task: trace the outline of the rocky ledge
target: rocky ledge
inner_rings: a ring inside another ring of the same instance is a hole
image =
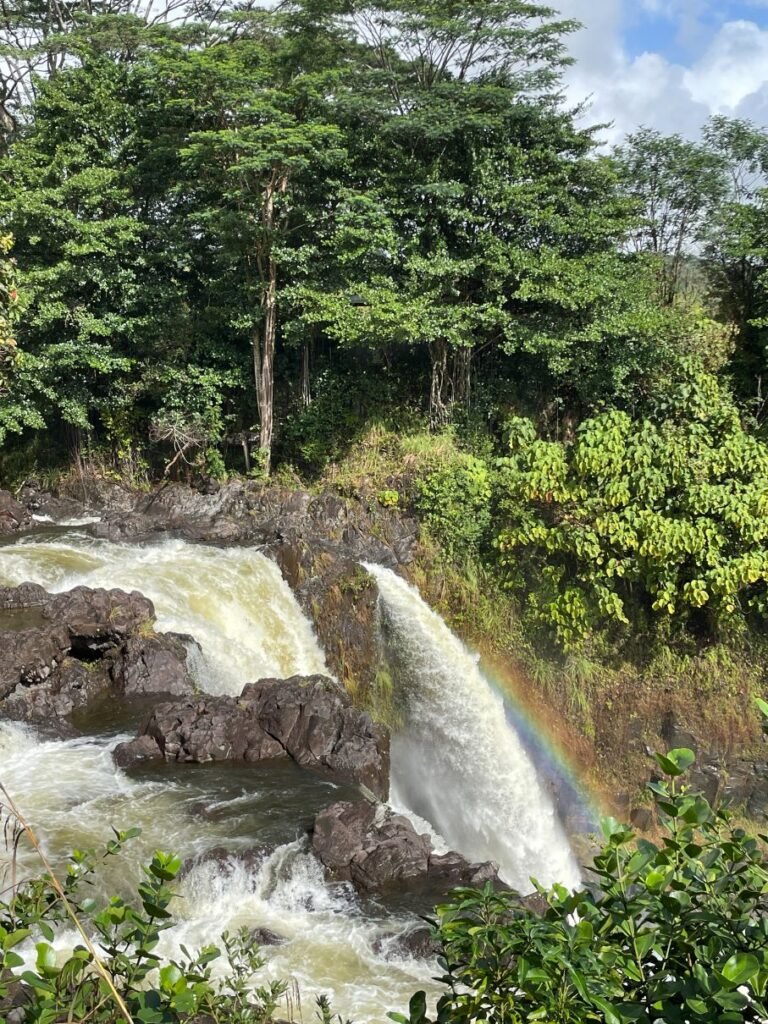
[[[0,588],[0,717],[39,724],[55,731],[67,731],[66,718],[108,692],[124,698],[193,694],[194,684],[186,663],[190,638],[154,632],[155,611],[152,602],[139,593],[81,587],[54,596],[33,583],[10,588]]]
[[[246,685],[239,697],[210,696],[156,706],[140,737],[116,747],[115,758],[119,766],[128,767],[151,758],[182,762],[241,761],[250,762],[289,756],[299,765],[365,785],[379,800],[387,798],[389,782],[389,735],[387,729],[373,722],[367,713],[354,707],[348,694],[338,683],[324,676],[294,677],[285,680],[265,679]]]
[[[28,510],[17,501],[8,491],[0,490],[0,536],[13,534],[30,527],[33,523],[32,518]]]
[[[436,854],[430,836],[418,833],[409,819],[383,804],[360,801],[335,803],[316,816],[312,830],[311,848],[331,879],[351,882],[359,892],[368,893],[406,884],[435,884],[447,890],[459,885],[482,886],[489,880],[500,886],[497,866],[491,862],[471,864],[457,853]]]
[[[149,494],[130,490],[112,481],[93,476],[63,480],[55,496],[31,480],[19,491],[19,505],[8,495],[18,515],[24,515],[24,527],[46,525],[31,520],[31,515],[55,521],[96,515],[100,519],[87,528],[95,536],[115,541],[151,542],[168,536],[219,545],[254,544],[275,560],[302,607],[313,622],[333,675],[361,695],[374,686],[380,659],[376,629],[376,587],[359,565],[363,560],[392,568],[407,566],[413,559],[418,537],[417,521],[379,503],[375,492],[362,492],[346,500],[333,493],[314,494],[307,491],[237,480],[222,484],[211,481],[194,488],[170,481]]]

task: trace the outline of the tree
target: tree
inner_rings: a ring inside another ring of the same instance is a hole
[[[306,215],[302,200],[318,176],[327,183],[333,165],[343,159],[342,139],[336,126],[327,119],[325,98],[312,74],[291,61],[293,49],[285,46],[273,16],[265,15],[253,21],[250,31],[229,45],[183,54],[181,69],[184,85],[175,102],[190,102],[192,97],[209,97],[203,125],[195,125],[182,152],[185,178],[181,186],[191,198],[189,220],[207,240],[217,282],[233,302],[229,326],[249,335],[260,424],[259,443],[263,470],[269,474],[274,428],[274,371],[279,322],[280,275],[289,259],[292,233]]]
[[[766,357],[768,300],[768,131],[746,121],[715,117],[706,126],[704,134],[708,146],[725,167],[727,190],[723,200],[712,207],[703,236],[704,250],[712,268],[713,289],[719,304],[721,317],[736,324],[739,335],[733,363],[741,390],[752,401],[759,416],[765,413],[764,385],[768,364]]]
[[[38,0],[0,0],[0,152],[6,146],[29,115],[42,84],[67,67],[76,66],[79,61],[77,39],[79,31],[91,25],[93,21],[118,23],[122,20],[136,20],[147,26],[193,23],[199,19],[210,23],[213,8],[204,0],[71,0],[65,2]]]
[[[18,237],[17,253],[25,298],[20,324],[27,352],[36,359],[36,370],[41,385],[51,391],[62,419],[76,431],[89,429],[89,412],[117,399],[115,382],[132,367],[131,339],[140,318],[141,226],[135,218],[126,177],[126,152],[131,136],[133,118],[125,91],[127,68],[98,57],[84,67],[73,69],[49,82],[39,99],[35,124],[5,162],[0,203],[0,217]],[[80,130],[72,133],[73,120]]]
[[[346,77],[347,92],[339,95],[339,115],[349,137],[352,192],[365,197],[365,215],[375,228],[367,246],[341,222],[326,242],[343,272],[339,279],[317,282],[306,293],[307,322],[318,323],[344,345],[372,344],[413,345],[428,351],[431,364],[430,419],[434,428],[449,421],[454,403],[468,397],[472,353],[501,340],[508,317],[503,302],[515,270],[505,271],[494,230],[509,210],[500,208],[493,189],[522,151],[537,144],[525,135],[537,118],[551,148],[569,147],[589,148],[586,134],[579,143],[568,118],[555,112],[557,82],[566,58],[563,39],[575,23],[556,20],[553,9],[519,0],[488,0],[471,6],[455,3],[437,5],[421,2],[353,6],[348,18],[362,49]],[[355,317],[348,311],[350,294],[363,298]],[[350,259],[353,250],[368,258]]]
[[[409,1015],[390,1014],[400,1024],[461,1024],[479,1020],[494,1023],[543,1020],[555,1024],[684,1024],[754,1024],[765,1019],[768,976],[768,873],[761,839],[744,833],[726,811],[714,811],[704,797],[679,783],[695,757],[689,749],[679,749],[655,757],[659,780],[649,784],[662,830],[661,842],[650,842],[610,818],[603,825],[605,840],[584,887],[572,893],[559,886],[539,893],[547,900],[543,916],[521,906],[515,894],[458,889],[453,902],[437,907],[436,933],[442,945],[445,990],[433,1019],[428,1015],[423,991],[413,996]]]
[[[661,296],[664,303],[672,304],[685,286],[684,271],[687,263],[699,256],[702,237],[712,212],[723,200],[727,191],[726,170],[722,155],[705,144],[689,142],[678,135],[664,136],[656,130],[643,128],[627,137],[626,142],[615,151],[622,186],[638,206],[641,221],[631,234],[631,244],[636,251],[652,253],[661,260]]]

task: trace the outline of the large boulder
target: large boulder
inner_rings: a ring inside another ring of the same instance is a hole
[[[457,853],[438,855],[434,850],[429,835],[418,833],[409,819],[383,804],[376,805],[366,801],[335,803],[316,816],[312,831],[311,847],[331,879],[351,882],[363,894],[405,884],[436,884],[447,890],[457,885],[481,885],[488,881],[498,881],[497,867],[490,862],[471,864]]]
[[[114,661],[111,672],[113,682],[116,688],[122,695],[131,697],[149,694],[176,695],[187,695],[193,690],[187,666],[189,645],[196,643],[191,638],[173,634],[152,634],[129,635]]]
[[[122,697],[150,694],[175,695],[194,692],[194,683],[186,665],[187,651],[182,638],[152,632],[155,614],[152,602],[139,593],[78,587],[66,593],[52,595],[33,583],[0,590],[0,717],[42,724],[55,731],[67,731],[67,718],[111,691]]]
[[[32,520],[28,511],[8,491],[0,490],[0,536],[12,534],[32,526]]]
[[[154,710],[141,736],[117,748],[115,755],[121,765],[130,765],[134,755],[143,761],[148,755],[148,739],[156,744],[156,757],[181,762],[238,761],[253,762],[265,759],[289,756],[300,765],[364,785],[380,798],[386,799],[389,782],[389,735],[385,728],[374,723],[368,714],[354,707],[346,691],[335,681],[323,676],[296,677],[285,680],[265,679],[246,685],[239,697],[214,696],[158,705]]]

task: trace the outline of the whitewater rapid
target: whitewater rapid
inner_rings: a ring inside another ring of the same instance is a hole
[[[494,860],[504,880],[523,893],[532,892],[531,877],[547,887],[556,882],[575,888],[581,876],[550,796],[544,789],[528,755],[506,716],[503,700],[482,674],[478,661],[412,587],[389,569],[366,563],[378,586],[386,647],[405,724],[392,738],[392,800],[405,806],[430,823],[450,847],[472,860]]]
[[[0,723],[0,777],[43,841],[46,851],[60,871],[72,848],[102,849],[115,828],[141,827],[141,836],[131,841],[121,856],[107,859],[100,870],[100,895],[129,895],[141,879],[141,867],[156,849],[172,850],[187,860],[225,846],[236,852],[255,848],[278,807],[289,805],[302,770],[286,765],[288,775],[276,784],[271,766],[233,783],[225,771],[187,766],[172,777],[128,776],[113,765],[110,748],[123,737],[41,741],[32,731],[13,723]],[[349,886],[326,884],[321,866],[307,850],[299,819],[290,838],[253,862],[202,861],[182,877],[173,909],[175,925],[163,934],[158,953],[180,958],[182,945],[192,949],[217,942],[222,932],[245,927],[268,929],[282,938],[282,945],[263,947],[266,963],[256,980],[289,980],[294,1006],[300,992],[308,1021],[314,1018],[313,1003],[316,994],[328,994],[336,1011],[365,1024],[382,1021],[382,1009],[403,1010],[415,989],[433,989],[434,966],[397,953],[385,959],[383,954],[396,936],[413,925],[412,917],[363,908]],[[337,799],[336,787],[318,779],[313,800],[317,810]],[[39,875],[40,866],[22,846],[17,878]],[[66,928],[56,936],[55,948],[70,950],[79,938]]]
[[[244,862],[213,860],[197,864],[183,876],[174,927],[164,934],[162,952],[168,955],[214,941],[223,930],[245,926],[268,929],[283,937],[283,944],[267,948],[263,977],[292,980],[293,1006],[300,990],[307,1019],[313,1018],[312,997],[321,992],[332,997],[334,1010],[362,1024],[383,1020],[387,1010],[403,1010],[415,989],[435,993],[435,965],[393,952],[393,940],[416,923],[414,915],[390,906],[361,902],[349,886],[328,884],[306,845],[305,831],[314,814],[335,800],[355,798],[356,794],[287,763],[259,766],[164,766],[129,775],[116,768],[110,751],[125,737],[114,732],[68,740],[46,740],[16,723],[0,723],[0,777],[39,832],[47,852],[60,866],[74,847],[100,847],[115,829],[142,828],[125,857],[107,862],[102,893],[125,892],[140,879],[140,865],[158,848],[175,851],[187,861],[221,847],[243,852],[262,844],[270,851]],[[495,859],[509,884],[530,892],[530,878],[576,886],[579,875],[549,798],[504,713],[503,702],[489,687],[472,655],[406,583],[388,570],[370,565],[379,588],[384,640],[406,713],[406,726],[393,738],[392,803],[409,813],[422,831],[431,831],[438,849],[455,848],[473,860]],[[147,547],[96,539],[76,529],[31,533],[0,547],[0,586],[32,581],[55,593],[80,585],[136,589],[154,601],[158,629],[192,635],[203,648],[195,666],[198,685],[206,692],[236,694],[251,679],[329,672],[316,636],[276,565],[254,548],[215,548],[171,539]],[[74,938],[62,932],[57,942],[64,947]],[[30,859],[20,867],[32,873],[38,868]]]
[[[393,939],[415,924],[413,914],[362,904],[349,886],[327,884],[319,863],[307,851],[303,834],[315,812],[350,793],[289,763],[235,770],[230,766],[185,766],[129,775],[115,767],[110,751],[127,736],[115,734],[66,740],[44,740],[22,725],[0,722],[0,777],[40,836],[48,855],[61,867],[72,848],[101,848],[115,829],[142,828],[122,857],[106,861],[101,894],[126,893],[140,880],[140,866],[157,849],[172,850],[188,860],[220,847],[243,851],[264,845],[275,849],[250,863],[210,861],[198,864],[182,878],[173,927],[163,937],[160,953],[177,956],[182,945],[192,948],[215,942],[222,931],[242,927],[270,929],[285,941],[263,950],[267,961],[260,976],[291,981],[291,1004],[284,1007],[286,1017],[294,1013],[300,992],[305,1020],[314,1019],[314,995],[329,994],[335,1011],[362,1024],[383,1020],[387,1010],[404,1010],[412,993],[420,988],[434,991],[434,965],[394,951]],[[0,548],[0,587],[33,581],[56,593],[80,585],[138,589],[155,603],[158,629],[191,634],[202,644],[203,658],[197,669],[202,690],[238,694],[247,680],[329,671],[314,632],[276,566],[255,549],[223,549],[171,540],[147,547],[96,540],[77,530],[57,530],[47,537],[34,533]],[[28,854],[19,865],[20,873],[38,874],[40,868]],[[70,948],[76,938],[65,931],[56,937],[59,948]]]

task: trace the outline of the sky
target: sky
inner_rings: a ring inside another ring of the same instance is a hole
[[[642,125],[695,138],[707,117],[716,113],[747,118],[768,127],[768,0],[558,0],[553,1],[563,15],[581,21],[585,27],[569,39],[569,49],[578,62],[566,72],[567,95],[575,103],[591,97],[588,122],[613,122],[601,135],[609,143],[618,142],[625,134]]]

